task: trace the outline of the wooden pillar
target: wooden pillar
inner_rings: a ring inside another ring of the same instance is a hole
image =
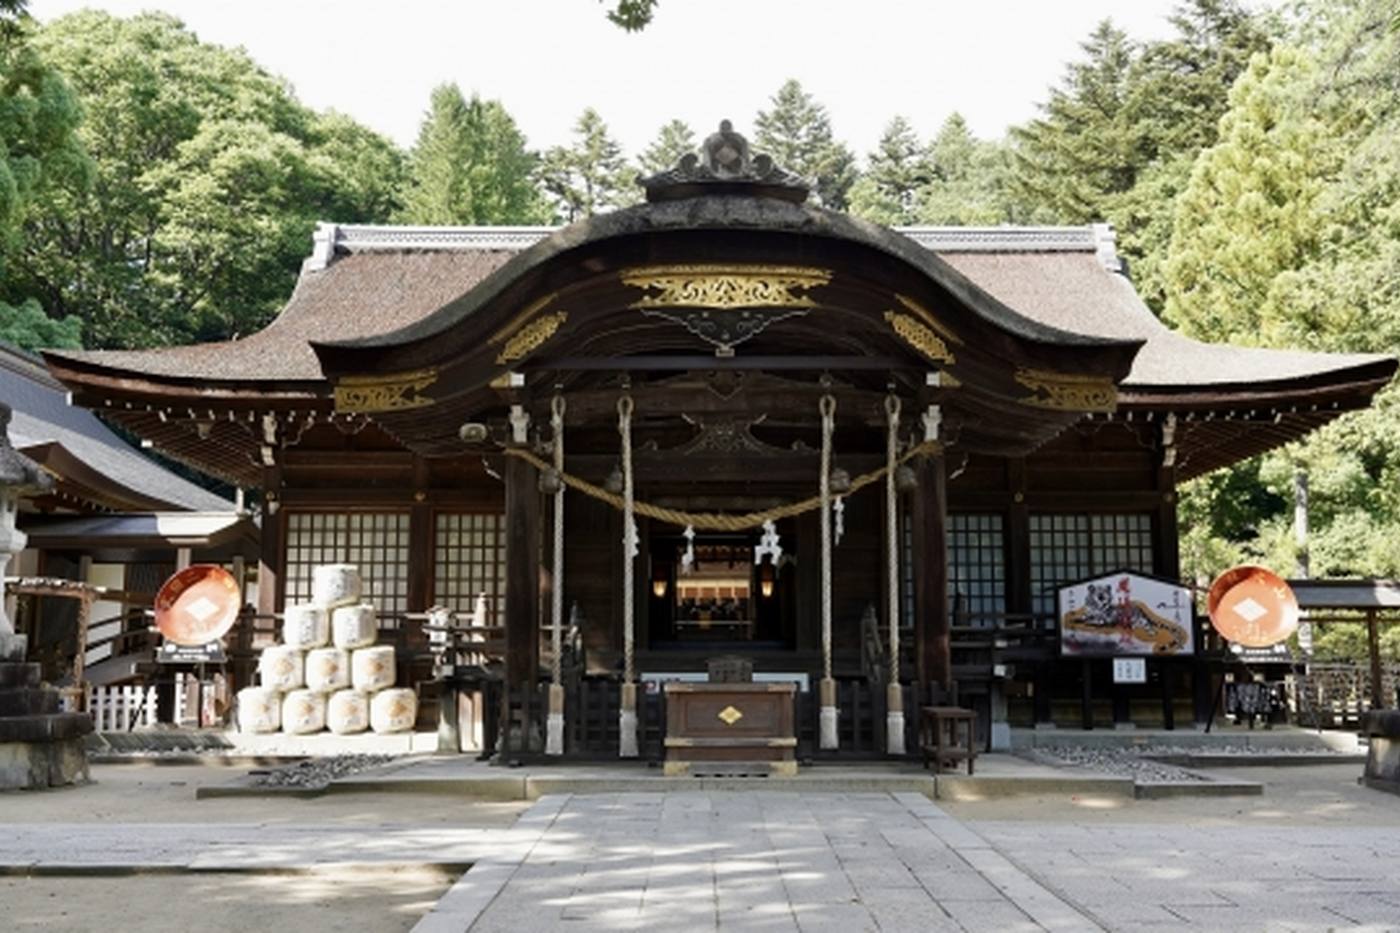
[[[426,459],[415,454],[413,465],[413,504],[410,509],[408,566],[409,574],[406,598],[407,608],[410,612],[422,612],[429,608],[433,595],[433,540],[434,534],[432,508],[429,498],[428,489],[430,479]],[[417,633],[421,638],[421,627]]]
[[[949,690],[952,680],[952,672],[947,590],[947,532],[945,459],[941,453],[923,458],[915,466],[919,479],[911,513],[915,562],[914,591],[918,675],[922,696],[928,698],[930,684],[937,683],[942,690]]]
[[[505,497],[505,538],[506,584],[505,591],[506,681],[509,688],[533,684],[537,675],[539,642],[540,518],[540,495],[538,489],[538,470],[523,459],[507,456],[504,465]]]
[[[282,609],[283,570],[285,559],[283,527],[284,515],[280,509],[282,489],[281,472],[279,468],[272,467],[264,469],[258,573],[258,597],[257,612],[262,615],[270,615]]]
[[[1384,709],[1389,705],[1385,700],[1383,688],[1383,674],[1380,653],[1378,631],[1377,611],[1373,608],[1368,610],[1366,620],[1371,684],[1371,709]]]

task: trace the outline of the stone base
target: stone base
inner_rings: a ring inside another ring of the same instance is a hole
[[[1363,775],[1365,784],[1373,788],[1400,792],[1400,710],[1372,710],[1363,715],[1361,731],[1369,738],[1368,756]]]
[[[22,662],[26,659],[27,645],[27,635],[22,635],[11,632],[2,632],[0,636],[0,662]]]
[[[86,782],[89,778],[88,762],[82,738],[70,738],[52,742],[12,742],[0,743],[0,790],[48,788]]]

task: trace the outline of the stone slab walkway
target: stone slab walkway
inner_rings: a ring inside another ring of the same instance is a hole
[[[416,933],[631,930],[640,929],[755,931],[970,931],[1095,930],[1100,928],[920,794],[683,793],[613,794],[546,797],[523,818],[539,838],[522,859],[497,858],[473,868],[416,929]]]

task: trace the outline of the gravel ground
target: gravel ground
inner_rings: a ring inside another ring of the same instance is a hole
[[[317,788],[327,786],[331,781],[356,773],[378,767],[393,760],[393,755],[348,754],[333,756],[311,758],[289,765],[269,770],[254,770],[250,772],[251,783],[258,786]]]
[[[1175,766],[1151,760],[1140,749],[1096,748],[1076,746],[1043,746],[1027,751],[1026,758],[1043,764],[1084,768],[1109,774],[1131,777],[1135,780],[1149,782],[1192,783],[1210,780],[1205,777]]]

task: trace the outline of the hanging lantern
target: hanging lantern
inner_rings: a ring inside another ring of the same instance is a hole
[[[897,490],[902,493],[908,493],[914,491],[918,486],[917,474],[913,468],[906,463],[896,468],[895,473],[895,485]]]
[[[666,597],[668,586],[668,575],[666,566],[660,561],[653,560],[653,575],[651,587],[653,596],[658,599],[662,599]]]
[[[773,596],[775,585],[775,568],[771,563],[766,562],[760,566],[760,592],[763,598],[767,599]]]
[[[849,492],[851,487],[851,478],[849,472],[843,468],[837,467],[830,472],[829,488],[832,495],[843,495]]]
[[[613,469],[604,482],[604,490],[615,495],[621,494],[623,489],[624,481],[622,471],[620,466],[615,465]]]
[[[539,475],[538,487],[541,493],[551,496],[559,492],[562,487],[562,480],[558,471],[551,467],[542,471]]]

